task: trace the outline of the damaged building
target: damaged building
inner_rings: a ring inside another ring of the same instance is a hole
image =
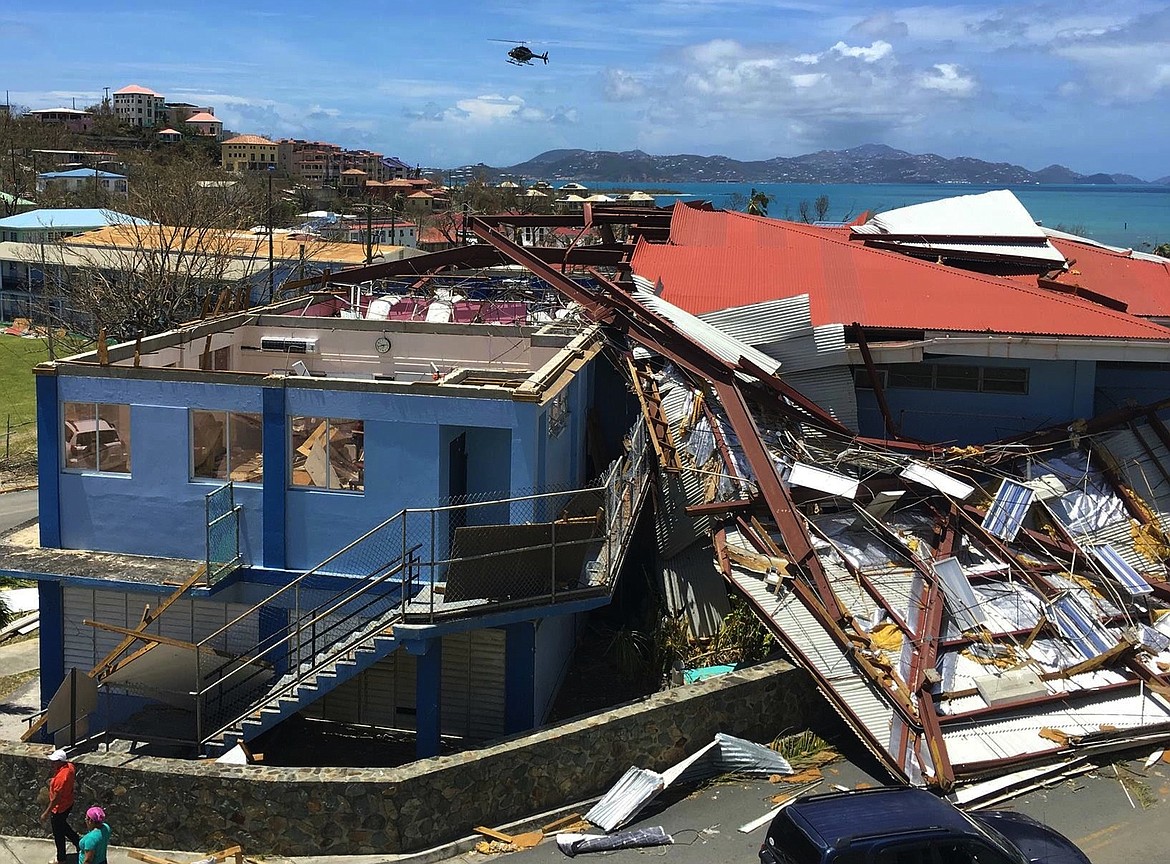
[[[670,211],[595,206],[567,216],[503,216],[470,220],[479,244],[336,273],[290,287],[311,293],[274,307],[217,319],[38,370],[42,482],[40,543],[5,539],[5,568],[41,578],[42,616],[62,621],[59,634],[42,623],[46,702],[69,668],[94,668],[107,687],[158,699],[167,669],[198,681],[194,723],[201,748],[219,750],[299,712],[330,719],[372,715],[417,730],[419,755],[436,752],[440,733],[486,738],[537,726],[571,652],[575,615],[607,603],[649,484],[660,590],[699,640],[717,632],[730,593],[741,597],[894,779],[944,790],[1170,737],[1170,595],[1166,582],[1170,499],[1170,271],[1165,260],[1040,229],[1008,192],[896,210],[850,226],[826,229],[679,204]],[[505,301],[443,279],[501,263],[532,289]],[[574,229],[601,242],[540,250],[508,239],[531,227]],[[176,596],[157,569],[188,567],[199,576]],[[628,391],[641,411],[632,429],[607,411]],[[220,555],[224,518],[238,531],[238,554]],[[140,614],[148,596],[166,596],[167,611]],[[316,649],[314,626],[329,630],[329,657]],[[107,662],[108,652],[131,648],[145,657]],[[88,430],[96,452],[70,448]],[[591,408],[614,430],[590,430]]]

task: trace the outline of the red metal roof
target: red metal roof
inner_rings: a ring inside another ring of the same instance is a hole
[[[1060,274],[1056,281],[1066,284],[1079,286],[1117,299],[1127,304],[1129,313],[1137,316],[1170,317],[1170,262],[1163,263],[1131,257],[1128,252],[1118,252],[1089,243],[1061,238],[1050,238],[1050,242],[1071,262],[1069,270]]]
[[[868,328],[1144,339],[1170,339],[1170,330],[1126,313],[1111,310],[1081,299],[998,278],[967,272],[850,242],[844,232],[828,231],[800,224],[721,211],[704,211],[678,204],[673,212],[669,245],[640,242],[631,261],[635,274],[663,283],[663,298],[694,314],[808,293],[814,325],[859,323]]]

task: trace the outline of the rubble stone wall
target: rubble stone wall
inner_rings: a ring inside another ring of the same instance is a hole
[[[476,824],[501,825],[601,794],[632,765],[661,770],[687,756],[722,732],[758,741],[819,724],[829,710],[806,675],[781,660],[683,687],[479,749],[386,769],[233,766],[98,751],[77,756],[78,797],[73,822],[94,802],[105,806],[117,845],[207,852],[240,842],[247,854],[313,855],[402,853],[426,849],[467,835]],[[36,821],[44,805],[49,769],[46,746],[3,741],[0,752],[0,821],[9,835],[47,836],[47,827]]]

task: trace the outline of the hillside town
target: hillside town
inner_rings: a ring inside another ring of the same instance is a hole
[[[36,672],[10,700],[17,730],[0,745],[4,832],[36,837],[47,758],[69,762],[117,823],[119,844],[139,850],[222,850],[204,861],[260,856],[403,855],[522,852],[551,836],[572,852],[669,844],[646,820],[701,781],[733,774],[772,786],[751,833],[831,774],[839,750],[891,787],[973,811],[1139,756],[1156,787],[1170,740],[1170,259],[1041,225],[1011,190],[990,189],[833,221],[769,219],[762,191],[734,209],[538,178],[453,178],[375,151],[225,129],[213,106],[185,103],[131,83],[89,108],[4,109],[0,122],[0,314],[6,337],[46,341],[48,354],[32,368],[34,455],[24,477],[36,514],[0,529],[0,574],[31,606],[1,622],[0,645],[37,633]],[[967,857],[892,857],[867,833],[842,834],[843,845],[874,842],[871,860],[1016,861],[1016,843],[956,815]]]

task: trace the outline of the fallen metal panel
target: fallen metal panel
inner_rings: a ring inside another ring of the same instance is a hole
[[[594,852],[604,852],[630,848],[639,848],[672,845],[674,840],[659,826],[629,830],[608,835],[600,835],[569,833],[557,834],[556,839],[558,849],[568,857]]]
[[[636,275],[632,278],[639,289],[632,294],[636,301],[674,324],[679,331],[724,361],[734,366],[744,359],[770,374],[775,374],[780,368],[780,363],[746,343],[729,335],[715,326],[679,308],[655,295],[653,291],[654,284]]]
[[[953,763],[957,767],[1005,759],[1019,760],[1022,764],[1025,758],[1060,749],[1056,742],[1040,736],[1041,729],[1055,729],[1071,737],[1099,735],[1103,727],[1136,732],[1144,728],[1170,723],[1170,710],[1165,701],[1147,691],[1135,690],[1131,693],[1083,702],[1072,708],[1058,702],[1006,714],[1001,718],[980,720],[958,727],[944,726],[944,738]]]
[[[797,462],[792,467],[787,479],[789,485],[805,487],[825,492],[835,496],[851,499],[856,497],[859,481],[854,478],[803,463]]]
[[[781,375],[790,385],[805,396],[821,405],[842,424],[852,430],[858,429],[858,413],[855,388],[852,372],[845,366],[789,372]]]
[[[619,780],[584,816],[585,820],[609,832],[627,822],[647,803],[659,794],[665,787],[665,781],[662,775],[651,770],[632,766]]]
[[[731,610],[725,583],[713,566],[713,551],[709,544],[696,543],[674,556],[662,560],[658,569],[662,594],[671,615],[685,615],[691,632],[696,639],[712,638],[721,627],[724,616]]]
[[[1061,636],[1068,640],[1082,655],[1085,659],[1093,658],[1115,647],[1118,640],[1099,624],[1079,600],[1067,592],[1046,606],[1047,617],[1053,622]]]
[[[946,599],[947,609],[958,622],[964,632],[976,629],[986,624],[986,617],[966,575],[954,556],[933,561],[931,565],[935,574],[938,578]]]
[[[1090,547],[1089,550],[1107,572],[1120,583],[1124,590],[1132,597],[1153,594],[1153,589],[1138,573],[1135,569],[1126,562],[1115,548],[1108,543]]]
[[[975,492],[974,487],[916,460],[912,460],[900,473],[903,478],[939,491],[953,498],[963,500]]]
[[[692,783],[730,773],[744,773],[765,775],[794,773],[790,764],[776,752],[758,744],[718,732],[714,740],[690,756],[660,774],[651,770],[631,767],[583,818],[609,832],[632,820],[642,808],[666,788],[674,784]]]
[[[1008,542],[1014,541],[1027,515],[1035,494],[1035,490],[1006,478],[1001,484],[991,505],[988,509],[981,526],[990,533]]]

